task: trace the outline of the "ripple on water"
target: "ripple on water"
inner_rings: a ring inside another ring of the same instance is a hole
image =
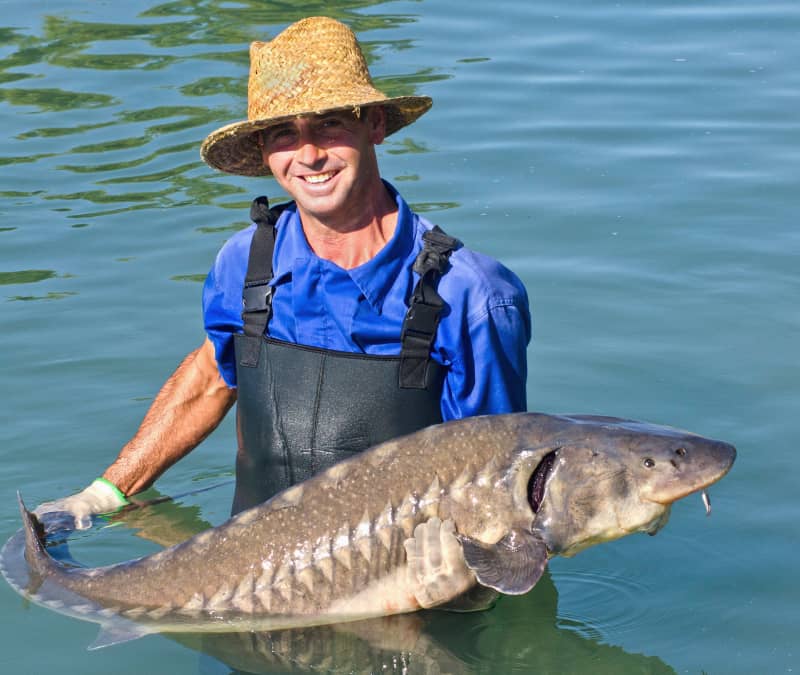
[[[621,638],[640,629],[643,623],[657,623],[663,619],[658,609],[641,600],[651,594],[652,589],[639,578],[615,574],[588,572],[561,572],[554,575],[559,594],[558,617],[559,628],[575,631],[587,638],[602,642],[619,643]]]

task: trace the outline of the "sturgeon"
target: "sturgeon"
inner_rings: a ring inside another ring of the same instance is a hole
[[[46,550],[42,525],[19,499],[24,528],[8,541],[0,555],[1,571],[12,587],[35,603],[68,615],[102,624],[96,648],[154,632],[247,631],[318,625],[410,612],[430,605],[473,610],[489,606],[497,594],[524,594],[535,585],[552,556],[572,556],[587,547],[638,532],[654,534],[666,524],[672,503],[717,481],[730,470],[737,452],[732,445],[668,427],[612,417],[516,413],[469,418],[440,424],[369,449],[180,544],[143,558],[97,568],[84,568],[55,561]],[[420,574],[419,560],[429,564],[436,557],[435,576]],[[448,573],[459,582],[448,586]]]

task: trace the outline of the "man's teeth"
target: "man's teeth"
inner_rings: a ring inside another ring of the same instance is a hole
[[[313,183],[321,183],[326,181],[333,177],[334,172],[329,172],[303,176],[303,178],[306,182]]]

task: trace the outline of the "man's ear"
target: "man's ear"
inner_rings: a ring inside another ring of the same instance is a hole
[[[370,140],[373,144],[378,145],[382,143],[386,135],[386,112],[383,106],[377,105],[366,108],[366,123],[368,127]]]

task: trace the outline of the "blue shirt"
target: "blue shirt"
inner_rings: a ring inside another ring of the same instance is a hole
[[[275,339],[319,348],[377,355],[399,355],[400,334],[408,300],[419,277],[411,268],[422,246],[422,234],[433,226],[412,211],[394,188],[387,184],[398,205],[398,222],[391,240],[369,261],[349,271],[315,255],[308,245],[294,204],[285,210],[277,223],[273,268],[273,314],[266,332]],[[450,267],[440,280],[438,290],[446,304],[431,353],[433,358],[448,368],[440,409],[444,420],[484,414],[526,410],[527,347],[532,330],[526,291],[518,277],[496,261],[463,247],[451,254]],[[220,374],[231,388],[236,386],[233,334],[242,333],[242,292],[251,241],[256,225],[236,233],[220,250],[203,288],[204,327],[214,346]]]

